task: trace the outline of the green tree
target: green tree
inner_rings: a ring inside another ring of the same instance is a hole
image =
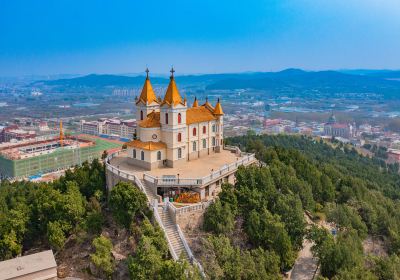
[[[374,265],[373,270],[376,276],[381,280],[383,280],[400,279],[400,257],[394,254],[389,257],[376,257],[373,259]]]
[[[125,182],[120,182],[115,185],[111,191],[110,195],[109,204],[112,211],[114,217],[119,224],[124,226],[128,228],[136,215],[145,209],[147,201],[145,194],[141,192],[138,188],[129,183]]]
[[[11,258],[21,254],[22,250],[22,246],[18,240],[15,233],[12,229],[11,231],[5,234],[0,237],[0,255],[3,260]]]
[[[281,269],[288,269],[293,266],[296,256],[291,243],[290,238],[286,230],[284,225],[280,220],[278,215],[272,215],[268,210],[264,209],[261,214],[257,213],[254,209],[250,214],[246,224],[246,231],[249,236],[251,241],[257,246],[260,246],[266,249],[271,249],[279,255],[281,262]]]
[[[204,229],[207,231],[211,231],[217,234],[227,234],[232,232],[234,227],[234,216],[231,209],[230,205],[228,203],[222,204],[220,200],[216,200],[215,202],[208,207],[204,215]]]
[[[315,244],[312,248],[313,253],[318,257],[320,262],[322,275],[326,277],[331,278],[341,272],[345,275],[354,275],[357,271],[351,271],[356,267],[362,265],[363,256],[361,243],[356,233],[353,231],[339,233],[335,240],[326,230],[313,227],[308,236],[313,240]]]
[[[54,221],[56,222],[49,222],[47,226],[47,237],[49,242],[51,246],[57,250],[61,249],[64,245],[66,239],[62,224],[58,221]]]
[[[101,235],[93,240],[92,245],[93,245],[95,249],[95,253],[91,254],[90,258],[92,262],[96,267],[96,268],[105,273],[105,275],[109,278],[111,278],[111,276],[114,271],[115,267],[115,263],[111,253],[113,246],[110,240],[107,238]]]
[[[162,255],[158,252],[157,248],[153,244],[151,238],[144,235],[140,241],[134,256],[129,257],[128,262],[128,266],[131,279],[145,280],[150,279],[159,279],[161,271],[163,267],[163,260]]]

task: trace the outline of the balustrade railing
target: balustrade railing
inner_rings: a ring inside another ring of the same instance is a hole
[[[231,172],[236,170],[239,166],[244,165],[251,162],[255,160],[254,154],[241,153],[244,157],[231,164],[225,165],[219,169],[210,173],[210,175],[205,176],[201,178],[187,178],[165,177],[156,177],[146,173],[143,175],[143,179],[149,182],[158,186],[169,186],[173,185],[190,186],[200,186],[205,184],[223,175]]]
[[[127,150],[122,150],[117,152],[113,153],[107,157],[105,163],[108,170],[117,175],[130,181],[133,181],[137,186],[146,196],[149,200],[149,197],[145,188],[143,184],[139,178],[137,176],[121,170],[117,168],[110,164],[110,160],[115,157],[126,151]],[[148,202],[151,204],[151,201]]]
[[[189,259],[193,265],[197,266],[200,272],[203,277],[203,279],[205,279],[205,275],[204,270],[200,263],[197,261],[192,252],[189,246],[179,225],[177,223],[176,227],[177,227],[178,234],[183,243],[185,250],[187,253],[189,257]]]
[[[168,201],[165,203],[165,207],[171,211],[175,216],[178,215],[195,211],[202,210],[208,207],[212,202],[212,201],[201,202],[193,204],[180,207],[177,207],[172,203]]]

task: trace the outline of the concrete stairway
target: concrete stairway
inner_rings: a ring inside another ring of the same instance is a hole
[[[148,198],[151,203],[156,199],[158,200],[158,198],[153,192],[150,186],[148,186],[145,180],[142,179],[140,180],[144,187],[146,191],[147,195]]]
[[[158,212],[162,222],[165,229],[165,233],[170,241],[172,245],[173,249],[175,253],[178,258],[182,255],[183,258],[190,262],[189,257],[184,247],[184,245],[179,235],[177,228],[170,215],[170,214],[161,207],[158,207]]]

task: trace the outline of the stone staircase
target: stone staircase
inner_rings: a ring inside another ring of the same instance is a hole
[[[151,203],[155,200],[154,199],[158,200],[158,198],[153,192],[150,186],[149,187],[145,180],[142,179],[140,180],[144,187],[146,191],[147,195],[148,198]]]
[[[185,249],[183,242],[180,237],[178,231],[176,224],[173,221],[168,211],[164,211],[164,207],[158,207],[158,212],[162,222],[165,229],[165,233],[170,241],[173,249],[177,257],[180,258],[181,256],[185,259],[190,262],[189,256],[188,255]]]

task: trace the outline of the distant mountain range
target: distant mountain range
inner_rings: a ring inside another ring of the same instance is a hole
[[[375,92],[396,90],[400,90],[400,81],[390,80],[386,79],[385,75],[389,75],[389,73],[373,73],[366,75],[357,75],[334,71],[326,71],[310,72],[297,69],[289,69],[278,72],[260,73],[256,73],[250,76],[241,76],[233,78],[221,80],[209,85],[207,89],[229,89],[248,88],[270,90],[277,90],[285,88],[296,90],[319,90],[327,92]],[[396,76],[395,73],[391,73],[392,77]]]
[[[191,75],[179,76],[175,77],[179,85],[202,85],[208,90],[221,90],[252,89],[272,91],[286,91],[290,92],[317,91],[328,93],[332,92],[339,93],[376,93],[388,96],[400,97],[400,71],[391,71],[359,70],[337,71],[305,71],[298,69],[289,69],[278,72],[262,72],[219,74]],[[32,84],[38,86],[47,86],[59,88],[86,88],[122,87],[137,86],[141,86],[144,80],[144,76],[137,76],[133,77],[117,75],[100,75],[93,74],[69,79],[45,80],[37,81]],[[152,77],[151,80],[154,85],[167,85],[169,79],[158,77]]]

